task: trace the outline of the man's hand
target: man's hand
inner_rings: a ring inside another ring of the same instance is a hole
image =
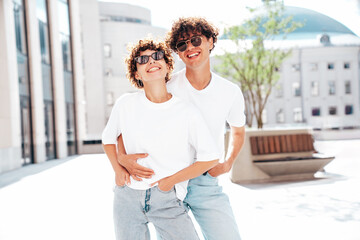
[[[151,177],[154,173],[155,172],[151,169],[144,167],[137,163],[138,158],[144,158],[148,156],[148,154],[121,154],[119,153],[117,157],[118,162],[121,166],[125,167],[128,172],[134,179],[138,181],[142,181],[141,177],[142,178],[151,178]]]
[[[158,188],[162,191],[167,192],[171,190],[174,186],[175,184],[172,179],[171,176],[167,177],[166,177],[155,182],[150,185],[153,186],[157,183],[158,183]]]
[[[220,163],[216,165],[216,166],[209,170],[208,169],[208,174],[209,174],[213,177],[218,177],[218,176],[228,172],[231,170],[232,164],[228,161],[223,162],[225,163]]]
[[[115,176],[115,182],[117,186],[124,186],[125,184],[129,185],[130,183],[130,175],[125,168],[121,167],[116,171]]]

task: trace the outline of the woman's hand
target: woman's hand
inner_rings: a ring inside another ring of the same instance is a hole
[[[171,177],[172,176],[166,177],[155,182],[150,185],[153,186],[157,183],[158,183],[158,188],[162,191],[167,192],[171,190],[173,188],[175,184]]]
[[[115,182],[117,186],[124,186],[125,184],[129,185],[130,183],[130,175],[126,169],[122,167],[115,172]]]

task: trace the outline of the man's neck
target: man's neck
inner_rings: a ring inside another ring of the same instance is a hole
[[[198,90],[201,90],[207,87],[209,84],[211,80],[210,64],[208,64],[208,65],[204,67],[199,69],[197,68],[186,68],[186,76],[188,80],[193,87]]]

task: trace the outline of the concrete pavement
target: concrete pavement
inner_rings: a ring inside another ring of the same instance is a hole
[[[230,182],[227,175],[221,176],[220,181],[230,198],[242,236],[243,240],[273,239],[278,240],[314,240],[360,240],[360,140],[344,140],[342,141],[317,141],[315,147],[321,152],[335,155],[336,159],[325,167],[325,172],[316,174],[320,179],[310,181],[249,185],[237,185]],[[27,166],[17,170],[0,175],[0,240],[6,240],[86,240],[114,240],[112,221],[112,194],[113,174],[109,163],[104,154],[94,154],[71,157],[66,159],[49,161],[45,163]],[[155,236],[153,226],[150,233]]]

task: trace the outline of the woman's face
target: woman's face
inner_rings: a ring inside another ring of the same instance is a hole
[[[140,79],[144,82],[148,82],[155,81],[160,79],[165,81],[166,74],[169,72],[168,66],[165,61],[164,56],[164,52],[152,50],[148,50],[140,52],[140,56],[135,60],[139,60],[136,62],[137,66],[137,71],[135,75],[136,79]],[[141,62],[142,64],[138,63]]]

